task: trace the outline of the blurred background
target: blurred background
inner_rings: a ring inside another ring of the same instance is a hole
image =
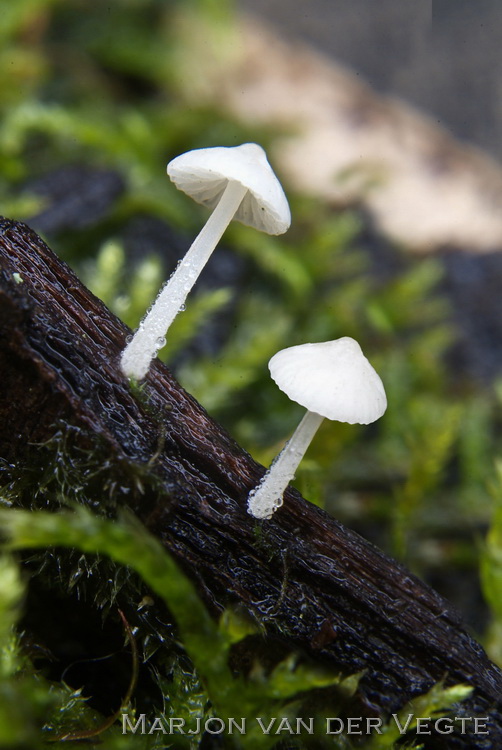
[[[3,0],[0,4],[0,213],[27,222],[76,270],[87,285],[133,328],[207,217],[205,211],[176,190],[165,175],[165,164],[190,148],[257,142],[264,146],[290,200],[294,224],[288,234],[276,239],[233,224],[171,332],[162,356],[188,391],[258,460],[267,465],[299,421],[302,410],[280,393],[268,376],[267,359],[285,346],[349,335],[358,340],[385,383],[390,404],[386,416],[369,429],[325,422],[297,475],[296,486],[310,499],[399,559],[456,604],[496,660],[502,656],[500,590],[483,542],[501,498],[502,315],[501,310],[502,187],[500,86],[502,10],[496,0],[440,0],[404,4],[398,0],[310,0],[306,2],[247,0],[118,0],[110,4],[69,0]],[[486,563],[482,585],[478,567]]]
[[[262,17],[273,23],[280,33],[306,42],[358,73],[380,94],[397,96],[418,107],[451,131],[455,136],[485,149],[499,161],[502,157],[502,117],[500,99],[502,61],[499,42],[502,23],[502,8],[496,0],[420,0],[412,4],[399,3],[394,0],[382,0],[376,4],[363,0],[312,0],[308,3],[292,0],[239,0],[239,7]]]

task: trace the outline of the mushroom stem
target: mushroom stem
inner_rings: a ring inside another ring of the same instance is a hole
[[[162,288],[150,310],[141,322],[138,329],[124,350],[121,357],[121,368],[125,376],[139,380],[146,375],[151,362],[158,350],[164,346],[166,332],[178,313],[183,307],[187,296],[210,257],[218,242],[229,224],[247,192],[247,187],[236,181],[229,181],[216,207],[203,228],[170,278]]]
[[[262,479],[258,487],[251,491],[248,498],[248,512],[256,518],[268,519],[283,502],[283,495],[289,483],[293,479],[297,468],[321,423],[324,417],[314,412],[307,411],[294,433],[282,450],[275,459],[267,472]]]

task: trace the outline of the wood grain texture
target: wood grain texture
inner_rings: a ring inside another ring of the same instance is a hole
[[[206,603],[215,615],[230,603],[241,603],[259,617],[271,639],[281,639],[289,649],[300,649],[319,662],[351,673],[364,671],[358,692],[362,713],[388,715],[444,678],[447,684],[466,682],[474,686],[474,694],[456,711],[459,716],[489,716],[489,735],[438,735],[424,738],[427,748],[502,748],[502,674],[464,629],[456,611],[439,595],[382,552],[289,488],[284,505],[270,521],[254,522],[246,512],[246,496],[264,472],[175,380],[166,367],[156,360],[147,376],[143,399],[138,399],[119,370],[118,359],[129,330],[100,302],[27,226],[7,220],[0,220],[0,456],[8,462],[24,463],[31,445],[49,438],[58,420],[82,429],[82,435],[105,447],[111,465],[118,469],[126,487],[133,466],[153,475],[162,492],[130,492],[130,506],[194,579]]]

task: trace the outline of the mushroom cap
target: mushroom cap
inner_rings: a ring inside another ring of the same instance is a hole
[[[288,202],[280,183],[271,168],[264,151],[257,143],[248,143],[235,147],[217,147],[192,150],[177,157],[167,164],[167,172],[176,187],[192,197],[197,202],[207,206],[212,209],[216,206],[229,181],[235,181],[245,186],[248,190],[234,217],[242,223],[267,233],[276,235],[284,233],[290,226],[291,216]]]
[[[328,419],[351,423],[369,424],[383,415],[387,406],[387,399],[382,381],[363,353],[358,343],[350,337],[344,337],[336,340],[319,343],[309,343],[284,349],[273,356],[269,363],[271,376],[278,386],[292,400]]]

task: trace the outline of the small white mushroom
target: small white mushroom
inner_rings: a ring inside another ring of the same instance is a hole
[[[277,235],[285,232],[290,227],[291,217],[288,202],[280,184],[272,170],[263,149],[258,144],[249,143],[234,147],[219,147],[194,150],[181,155],[170,162],[167,167],[168,175],[178,188],[188,194],[196,201],[214,210],[206,224],[171,277],[161,290],[156,300],[121,355],[121,367],[124,374],[139,380],[146,375],[152,359],[165,343],[166,332],[178,313],[183,308],[187,296],[228,225],[233,218],[258,230]]]
[[[272,378],[291,400],[298,402],[308,410],[293,435],[276,458],[258,486],[248,496],[248,512],[257,518],[269,519],[283,501],[283,495],[311,441],[324,418],[350,423],[369,424],[382,416],[387,406],[386,394],[381,379],[363,354],[359,344],[351,337],[344,337],[333,341],[295,346],[280,351],[268,362]]]

